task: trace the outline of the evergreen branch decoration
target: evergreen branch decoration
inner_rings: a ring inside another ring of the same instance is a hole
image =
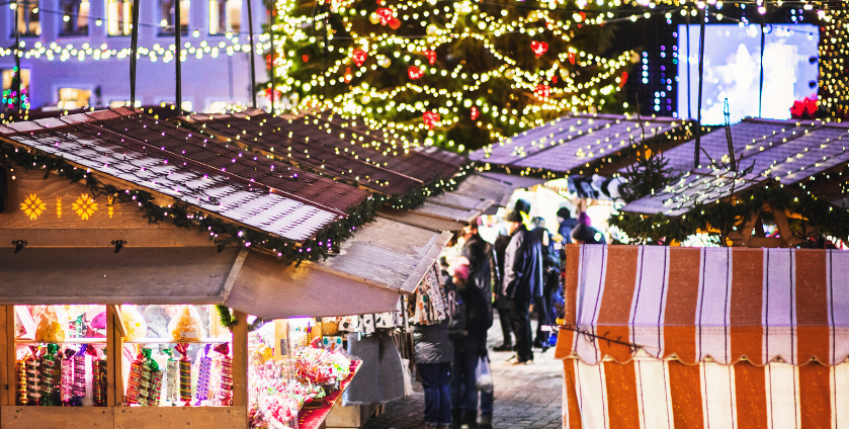
[[[236,325],[237,321],[230,311],[229,307],[222,305],[216,305],[217,310],[219,314],[221,325],[231,330]]]
[[[626,181],[620,184],[619,189],[620,195],[626,203],[631,202],[651,193],[654,189],[662,189],[665,184],[670,183],[678,179],[679,175],[675,175],[673,169],[668,167],[669,161],[660,152],[656,152],[648,157],[638,157],[638,162],[628,167],[626,172],[621,175]]]
[[[117,202],[124,204],[135,204],[151,225],[168,221],[181,228],[195,228],[210,234],[210,240],[223,245],[239,245],[277,256],[289,262],[314,261],[326,259],[339,244],[353,235],[357,228],[374,219],[377,208],[385,198],[374,196],[355,208],[346,217],[341,218],[319,231],[314,238],[306,240],[301,243],[249,228],[243,227],[213,215],[191,209],[189,205],[179,202],[173,205],[161,206],[155,203],[155,198],[150,191],[125,189],[101,182],[88,169],[76,167],[63,158],[33,150],[26,150],[11,144],[0,142],[0,163],[7,165],[11,163],[27,171],[44,170],[44,180],[53,172],[72,183],[83,183],[92,193],[92,199],[102,195],[113,196]]]

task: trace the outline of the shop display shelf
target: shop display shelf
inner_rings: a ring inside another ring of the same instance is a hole
[[[340,389],[325,396],[322,406],[316,409],[306,410],[302,409],[299,413],[298,418],[298,426],[302,429],[317,429],[322,428],[326,418],[331,411],[340,401],[342,395],[348,387],[362,365],[362,361],[357,361],[354,369],[346,380],[340,383]]]
[[[67,338],[62,341],[46,342],[42,341],[38,341],[31,339],[15,339],[15,343],[20,344],[103,344],[107,343],[107,338],[103,337],[104,338]]]
[[[202,338],[197,341],[181,341],[179,342],[169,338],[140,338],[133,340],[126,340],[122,343],[129,344],[176,344],[180,343],[197,344],[213,344],[228,343],[232,342],[232,337],[227,337],[225,338]]]

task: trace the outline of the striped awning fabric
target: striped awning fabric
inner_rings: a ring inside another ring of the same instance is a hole
[[[814,361],[826,365],[834,365],[848,360],[848,251],[833,250],[718,248],[683,248],[679,247],[578,245],[568,246],[566,254],[565,305],[566,329],[560,331],[556,356],[560,358],[576,357],[585,364],[596,364],[608,358],[621,363],[628,362],[641,350],[651,357],[662,358],[674,357],[685,364],[695,364],[708,359],[725,365],[744,360],[761,366],[774,361],[800,365]]]

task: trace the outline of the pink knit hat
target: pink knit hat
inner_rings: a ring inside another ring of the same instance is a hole
[[[469,275],[469,260],[465,257],[457,257],[451,264],[448,269],[448,273],[453,276],[466,281]]]

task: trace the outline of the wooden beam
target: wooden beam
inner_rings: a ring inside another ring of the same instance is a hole
[[[107,407],[110,408],[116,405],[116,387],[115,383],[120,376],[120,367],[116,366],[118,359],[122,355],[120,351],[116,350],[115,346],[116,329],[115,331],[116,318],[114,306],[107,306],[107,325],[106,329],[107,333],[107,341],[106,345],[107,351],[107,388],[106,393],[107,399]]]
[[[0,307],[0,343],[0,386],[3,390],[0,394],[0,406],[10,406],[15,405],[16,389],[16,358],[14,306],[9,305]]]
[[[783,239],[784,243],[783,247],[790,247],[794,238],[793,232],[791,229],[783,210],[778,210],[774,205],[770,204],[770,208],[775,222],[780,234],[780,237]]]
[[[232,365],[233,375],[233,406],[244,407],[247,412],[248,402],[248,335],[247,314],[234,310],[234,315],[236,319],[236,324],[232,328],[232,346],[233,361]],[[246,421],[245,425],[247,429],[249,423]]]

